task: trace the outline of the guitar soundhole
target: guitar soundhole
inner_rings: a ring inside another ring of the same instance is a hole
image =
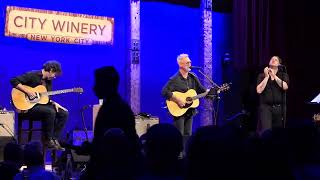
[[[193,103],[193,101],[191,97],[187,97],[186,99],[186,103],[184,107],[185,108],[186,108],[190,107]]]
[[[36,96],[32,98],[31,98],[27,95],[25,95],[27,100],[32,103],[37,103],[40,99],[40,93],[36,93]]]
[[[32,101],[36,99],[37,97],[36,96],[32,98],[31,98],[27,95],[26,95],[30,102],[31,101]]]

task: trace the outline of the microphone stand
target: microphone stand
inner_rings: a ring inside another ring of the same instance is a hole
[[[199,69],[198,68],[198,72],[202,74],[214,87],[216,87],[220,88],[220,86],[214,82],[205,74]]]
[[[86,139],[89,143],[88,132],[85,122],[84,115],[84,111],[91,106],[88,105],[86,106],[84,106],[81,110],[81,114],[83,126],[84,132],[85,130]]]
[[[282,97],[282,102],[283,104],[281,106],[282,119],[283,127],[284,129],[286,126],[286,122],[285,111],[285,107],[283,106],[286,106],[286,92],[287,91],[283,90],[283,85],[284,73],[287,73],[286,67],[283,64],[282,68],[283,68],[282,78],[281,76],[281,81]]]
[[[214,103],[214,99],[215,97],[214,98],[215,95],[216,97],[217,101],[217,110],[213,112],[214,124],[214,126],[217,126],[217,121],[219,109],[219,105],[220,97],[218,91],[213,97],[213,101]],[[217,84],[210,78],[204,73],[199,69],[198,68],[198,72],[204,76],[213,86],[214,87],[220,88],[221,87]]]

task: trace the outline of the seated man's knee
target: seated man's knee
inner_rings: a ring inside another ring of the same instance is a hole
[[[55,117],[56,116],[56,112],[55,109],[48,109],[45,111],[45,115],[48,117]]]
[[[69,112],[68,111],[60,110],[58,111],[60,112],[58,112],[61,117],[63,117],[68,118],[69,116]]]

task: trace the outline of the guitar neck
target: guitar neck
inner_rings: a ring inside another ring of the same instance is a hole
[[[71,92],[75,91],[72,89],[66,89],[62,90],[59,90],[46,92],[40,93],[43,95],[49,95],[47,96],[53,95],[62,94]]]
[[[204,93],[199,94],[193,97],[192,96],[192,100],[194,100],[204,97],[208,94],[208,92],[204,92]]]

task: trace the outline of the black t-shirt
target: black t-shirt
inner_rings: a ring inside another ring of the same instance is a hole
[[[277,84],[276,80],[271,80],[271,77],[269,77],[267,84],[264,90],[260,95],[259,100],[260,100],[260,104],[275,105],[284,104],[284,90]],[[281,72],[278,71],[276,75],[282,80],[288,84],[289,87],[289,77],[287,73]],[[264,73],[260,73],[257,80],[257,85],[259,85],[263,80],[265,76]]]
[[[202,93],[206,91],[206,87],[202,86],[199,80],[195,74],[189,72],[186,80],[183,76],[182,76],[180,72],[179,72],[172,76],[163,88],[162,90],[162,94],[166,99],[170,99],[171,98],[173,94],[172,92],[176,91],[184,93],[190,89],[194,89],[197,93],[198,94]]]
[[[43,80],[42,77],[43,76],[41,70],[37,70],[33,71],[30,71],[18,76],[14,77],[10,80],[11,85],[14,87],[15,87],[19,84],[26,85],[31,87],[35,87],[39,85],[45,85],[47,89],[47,91],[51,91],[52,89],[52,81],[50,80]]]

